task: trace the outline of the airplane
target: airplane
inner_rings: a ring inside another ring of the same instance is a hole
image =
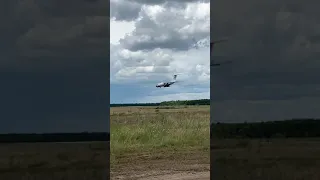
[[[214,45],[218,43],[224,42],[229,40],[225,39],[220,39],[222,40],[218,40],[211,42],[210,43],[210,53],[212,53]],[[219,63],[214,63],[212,60],[210,66],[220,66],[220,65],[229,63],[232,61],[227,61]]]
[[[176,74],[174,75],[173,76],[173,81],[167,82],[162,82],[157,84],[156,87],[158,88],[165,87],[169,87],[173,84],[176,83],[177,74]]]

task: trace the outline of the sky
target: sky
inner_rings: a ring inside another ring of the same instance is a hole
[[[199,1],[191,0],[183,1],[173,0],[169,1],[161,0],[148,1],[138,0],[111,0],[110,3],[111,10],[110,15],[110,103],[147,103],[177,100],[210,99],[210,51],[208,46],[210,39],[210,5],[209,1]],[[168,88],[155,88],[156,84],[165,81],[171,81],[174,74],[178,74],[177,83]]]
[[[87,131],[109,131],[109,97],[111,103],[158,102],[169,100],[211,98],[211,121],[232,122],[274,120],[289,118],[304,118],[308,117],[319,118],[320,112],[317,106],[320,102],[320,63],[319,59],[320,37],[320,15],[314,0],[300,1],[285,0],[280,2],[275,0],[264,1],[245,0],[240,2],[234,0],[212,1],[209,6],[209,1],[179,0],[166,1],[162,0],[147,1],[139,0],[111,0],[109,10],[109,2],[102,0],[67,0],[25,0],[21,1],[3,0],[0,4],[0,68],[0,133],[82,132]],[[213,57],[216,61],[232,60],[233,63],[209,69],[209,38],[213,40],[228,36],[229,42],[215,46]],[[155,88],[156,83],[172,79],[172,75],[178,73],[178,83],[169,88]],[[107,44],[110,38],[110,50]]]
[[[317,1],[310,0],[304,1],[298,1],[284,0],[280,1],[272,0],[255,1],[251,0],[238,1],[234,0],[211,1],[211,40],[226,38],[230,40],[225,43],[217,44],[211,57],[216,61],[233,61],[233,63],[218,67],[211,68],[211,122],[241,122],[277,120],[296,118],[320,118],[320,77],[320,13],[315,5]]]
[[[0,80],[1,84],[0,93],[0,133],[39,133],[62,132],[104,132],[109,131],[109,51],[108,47],[109,33],[109,2],[102,0],[87,0],[83,1],[73,0],[66,1],[62,0],[24,0],[20,1],[4,0],[0,2],[0,40]]]

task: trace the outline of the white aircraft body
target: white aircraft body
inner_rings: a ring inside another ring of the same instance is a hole
[[[167,82],[161,82],[156,85],[157,88],[165,87],[169,87],[173,84],[177,82],[176,81],[177,75],[173,75],[173,81]]]

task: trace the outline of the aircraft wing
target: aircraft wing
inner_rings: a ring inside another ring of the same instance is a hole
[[[218,43],[224,42],[229,40],[227,39],[219,39],[221,40],[217,40],[210,42],[210,51],[212,51],[214,46],[217,42]]]
[[[215,63],[214,63],[209,66],[220,66],[220,65],[232,63],[232,61],[223,61],[225,62]]]

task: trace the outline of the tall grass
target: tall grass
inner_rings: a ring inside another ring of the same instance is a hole
[[[132,113],[124,113],[123,110],[120,114],[113,110],[111,117],[111,142],[110,140],[111,148],[111,159],[126,153],[132,153],[139,152],[137,153],[167,150],[172,150],[174,151],[196,149],[209,151],[210,145],[210,132],[209,123],[210,120],[209,105],[205,111],[189,110],[191,111],[177,111],[175,108],[175,111],[148,108],[148,110],[142,109],[139,111],[132,111]]]

